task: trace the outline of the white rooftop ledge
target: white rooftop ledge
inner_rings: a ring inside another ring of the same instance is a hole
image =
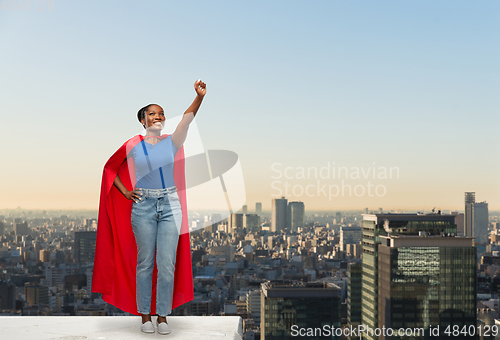
[[[8,340],[74,340],[79,339],[98,340],[157,339],[162,338],[172,340],[176,339],[183,340],[198,339],[209,340],[241,340],[243,335],[242,328],[242,319],[238,316],[167,316],[167,320],[172,329],[171,333],[167,335],[162,335],[158,333],[144,333],[140,331],[141,316],[0,316],[0,338]],[[152,316],[152,320],[155,325],[156,316]]]

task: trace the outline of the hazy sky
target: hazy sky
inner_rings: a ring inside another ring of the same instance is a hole
[[[136,118],[137,110],[148,103],[160,103],[171,117],[183,113],[195,96],[192,85],[199,77],[207,83],[208,93],[196,119],[205,149],[226,149],[239,154],[250,211],[258,200],[268,209],[273,198],[289,184],[289,200],[303,200],[308,208],[432,209],[463,209],[464,191],[475,191],[477,200],[489,202],[491,209],[500,209],[499,107],[500,101],[500,2],[496,0],[470,1],[186,1],[53,1],[53,11],[0,8],[0,70],[2,163],[1,168],[3,194],[0,198],[2,208],[97,208],[102,170],[106,160],[125,140],[141,130]],[[349,178],[327,175],[327,168],[345,167]],[[342,185],[357,186],[357,194],[341,193]],[[383,178],[383,171],[393,168],[393,178]]]

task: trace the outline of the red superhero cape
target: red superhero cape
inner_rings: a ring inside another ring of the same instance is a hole
[[[115,178],[118,174],[122,182],[130,191],[135,185],[135,173],[132,157],[127,158],[128,153],[136,145],[143,140],[143,136],[137,135],[125,142],[110,158],[105,165],[102,178],[99,209],[97,235],[91,292],[101,293],[103,300],[124,311],[137,315],[136,286],[137,247],[131,224],[132,201],[125,198],[113,184]],[[174,178],[182,210],[182,221],[177,250],[175,267],[172,309],[194,299],[191,252],[186,203],[184,161],[184,150],[182,146],[176,153],[174,164]],[[156,314],[156,291],[157,269],[155,260],[153,275],[153,284],[151,310],[151,314]],[[163,135],[159,138],[165,138],[169,135]]]

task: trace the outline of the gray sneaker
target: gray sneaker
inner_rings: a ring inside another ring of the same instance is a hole
[[[153,323],[151,321],[147,321],[141,325],[141,331],[147,333],[154,333],[155,331],[155,329]]]
[[[167,334],[171,333],[171,328],[166,322],[158,323],[158,320],[156,320],[156,322],[158,329],[158,333],[161,334]]]

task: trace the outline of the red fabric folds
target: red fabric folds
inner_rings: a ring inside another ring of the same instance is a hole
[[[101,293],[103,300],[124,311],[137,315],[136,286],[137,247],[131,224],[132,201],[125,198],[113,184],[115,178],[118,174],[122,182],[130,191],[135,185],[135,174],[132,157],[127,159],[127,155],[135,145],[142,141],[143,136],[137,135],[125,142],[109,159],[105,165],[102,178],[99,209],[97,235],[91,292]],[[174,179],[177,188],[182,210],[182,225],[178,243],[176,259],[172,309],[194,299],[191,253],[186,200],[184,162],[184,150],[182,146],[176,153],[174,164]],[[156,314],[156,292],[157,270],[156,260],[153,275],[153,282],[151,314]],[[159,138],[165,138],[169,135],[163,135]]]

